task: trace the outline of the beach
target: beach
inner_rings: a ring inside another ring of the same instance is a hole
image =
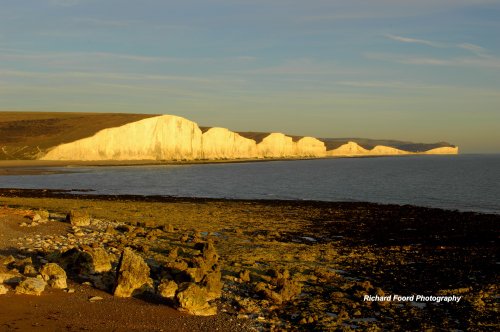
[[[222,294],[215,302],[218,310],[216,316],[200,317],[178,312],[172,303],[159,301],[157,297],[117,299],[108,291],[96,289],[95,283],[85,284],[68,274],[68,281],[76,291],[70,294],[52,289],[33,299],[28,296],[10,293],[0,296],[0,308],[9,308],[8,314],[0,315],[0,324],[8,330],[26,324],[38,324],[37,329],[55,327],[65,330],[89,327],[89,319],[75,319],[76,309],[91,313],[97,306],[112,316],[117,329],[180,330],[207,330],[209,326],[231,330],[261,329],[268,330],[403,329],[410,330],[431,328],[474,330],[495,329],[497,325],[495,308],[498,289],[498,269],[495,258],[500,216],[409,206],[308,201],[232,200],[130,195],[77,195],[62,191],[0,189],[0,203],[4,206],[0,220],[2,229],[1,256],[14,255],[33,256],[34,265],[38,264],[39,257],[48,258],[71,238],[74,247],[83,247],[96,242],[112,253],[131,247],[146,260],[152,268],[151,276],[161,268],[162,255],[169,255],[173,248],[180,251],[179,257],[196,255],[197,243],[213,242],[220,259]],[[118,231],[105,237],[92,226],[75,228],[66,222],[64,216],[71,210],[85,210],[102,227],[111,225]],[[141,307],[150,319],[133,319],[133,325],[126,324],[130,311],[116,309],[121,305],[125,308]],[[29,217],[42,208],[51,214],[48,222],[31,226]],[[65,301],[72,301],[76,304],[57,311],[57,320],[48,308]],[[391,301],[366,301],[366,296],[391,297]],[[430,299],[453,296],[461,301],[435,302]],[[98,329],[105,316],[91,314],[95,319],[94,329]],[[37,319],[31,316],[25,305],[37,307]],[[99,295],[103,300],[92,304],[87,300],[90,296]],[[406,301],[412,296],[429,301]]]

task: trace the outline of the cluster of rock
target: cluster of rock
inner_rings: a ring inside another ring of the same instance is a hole
[[[0,294],[6,294],[9,290],[8,286],[12,287],[16,294],[39,295],[45,290],[46,286],[58,289],[63,289],[67,288],[67,276],[65,271],[58,265],[54,263],[43,263],[38,269],[31,258],[23,256],[17,259],[11,255],[6,257],[0,257]]]
[[[296,138],[280,133],[270,133],[260,141],[248,138],[224,128],[214,127],[203,132],[196,123],[178,116],[168,115],[163,115],[144,119],[114,128],[103,129],[92,136],[54,147],[40,159],[47,160],[207,160],[232,159],[287,158],[319,158],[329,156],[376,155],[410,154],[410,152],[384,146],[378,146],[370,150],[366,150],[352,141],[334,150],[328,152],[324,142],[313,137]],[[458,148],[444,147],[428,152],[434,154],[458,154]]]
[[[49,220],[49,212],[45,210],[40,210],[33,212],[32,216],[30,216],[31,221],[29,222],[24,222],[19,225],[22,227],[33,227],[37,226],[41,224],[46,224]]]
[[[48,287],[67,290],[67,277],[76,282],[91,283],[94,287],[108,292],[118,297],[131,297],[146,293],[164,298],[181,311],[196,315],[215,315],[218,309],[213,301],[221,297],[222,285],[219,258],[213,242],[188,235],[183,236],[183,240],[192,250],[180,250],[174,247],[163,253],[153,252],[147,243],[167,241],[168,235],[173,235],[173,226],[158,227],[154,228],[138,227],[116,223],[109,223],[94,219],[86,212],[76,210],[70,212],[64,219],[72,225],[71,232],[64,236],[37,236],[17,239],[23,246],[24,254],[16,259],[12,256],[0,258],[0,293],[5,293],[12,289],[18,294],[40,295]]]

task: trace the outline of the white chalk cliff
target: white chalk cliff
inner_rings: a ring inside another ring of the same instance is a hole
[[[177,116],[164,115],[134,122],[118,127],[105,129],[98,132],[93,136],[58,146],[48,152],[42,159],[47,160],[188,160],[199,159],[202,154],[202,133],[196,123]]]
[[[327,155],[330,156],[350,156],[365,155],[369,153],[369,150],[366,149],[362,147],[355,142],[350,141],[347,143],[342,145],[335,149],[327,151]]]
[[[393,147],[384,146],[380,145],[376,145],[373,149],[369,150],[369,154],[372,155],[379,155],[383,156],[388,155],[397,155],[410,154],[410,152],[401,150]]]
[[[438,147],[440,148],[436,148],[423,152],[426,154],[458,154],[458,147]]]
[[[312,137],[302,137],[296,141],[291,137],[281,133],[272,133],[263,138],[259,143],[252,139],[246,138],[225,128],[213,127],[203,133],[196,123],[181,117],[170,115],[162,115],[141,120],[118,127],[101,130],[92,136],[68,143],[59,145],[49,150],[41,159],[46,160],[80,160],[87,161],[110,160],[203,160],[275,158],[318,158],[328,156],[357,156],[413,154],[409,152],[386,146],[377,146],[370,150],[364,148],[353,142],[349,142],[335,149],[327,151],[324,142]],[[458,147],[441,147],[424,152],[423,154],[458,154]]]
[[[213,160],[220,159],[242,159],[256,158],[258,155],[258,150],[256,142],[254,140],[246,138],[225,128],[214,127],[203,133],[201,147],[202,145],[202,152],[201,154],[203,159]]]

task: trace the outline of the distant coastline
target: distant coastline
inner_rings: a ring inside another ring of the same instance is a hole
[[[1,121],[0,126],[0,160],[96,161],[121,161],[144,164],[144,161],[158,163],[173,162],[177,163],[194,162],[244,162],[252,160],[291,160],[315,158],[334,157],[383,156],[426,154],[458,154],[458,147],[446,142],[430,143],[415,143],[404,141],[355,138],[317,138],[309,136],[297,136],[276,132],[238,132],[220,127],[203,127],[192,121],[175,115],[169,115],[73,113],[30,113],[0,112]]]

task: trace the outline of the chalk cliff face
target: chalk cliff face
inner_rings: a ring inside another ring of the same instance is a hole
[[[355,142],[349,141],[348,143],[344,144],[333,150],[327,151],[326,155],[331,156],[350,156],[365,155],[369,153],[369,150],[366,149],[362,147]]]
[[[164,115],[133,122],[120,127],[104,129],[98,132],[93,136],[58,146],[48,152],[42,159],[47,160],[191,160],[201,158],[202,133],[196,123],[177,116]]]
[[[326,148],[324,142],[312,137],[303,137],[296,142],[296,150],[297,148],[296,154],[301,156],[312,157],[322,157],[326,156]]]
[[[215,159],[236,159],[243,158],[245,159],[258,157],[258,151],[256,142],[253,140],[245,138],[240,135],[225,128],[214,127],[202,134],[202,158],[210,160]]]
[[[272,133],[266,137],[257,145],[260,157],[269,158],[283,158],[296,156],[296,144],[291,137],[285,135],[281,133]]]
[[[391,147],[379,145],[372,148],[374,149],[369,150],[369,155],[397,155],[410,154],[410,152],[405,151]]]
[[[333,150],[327,151],[327,156],[370,156],[395,155],[410,154],[410,152],[405,151],[401,150],[391,147],[380,145],[375,146],[373,149],[369,150],[362,147],[355,142],[350,141]]]
[[[439,147],[441,148],[437,148],[426,151],[425,154],[458,154],[458,147]]]
[[[325,143],[313,137],[303,137],[295,141],[291,137],[281,133],[271,133],[265,137],[257,144],[255,140],[242,136],[225,128],[214,127],[209,129],[203,134],[197,124],[181,117],[169,115],[148,118],[118,127],[103,129],[92,136],[54,147],[40,159],[49,160],[190,160],[203,159],[207,160],[228,159],[287,158],[338,156],[403,155],[412,153],[391,147],[379,145],[370,150],[364,148],[352,141],[330,151],[326,151]],[[441,147],[424,152],[424,154],[458,154],[458,147]]]

